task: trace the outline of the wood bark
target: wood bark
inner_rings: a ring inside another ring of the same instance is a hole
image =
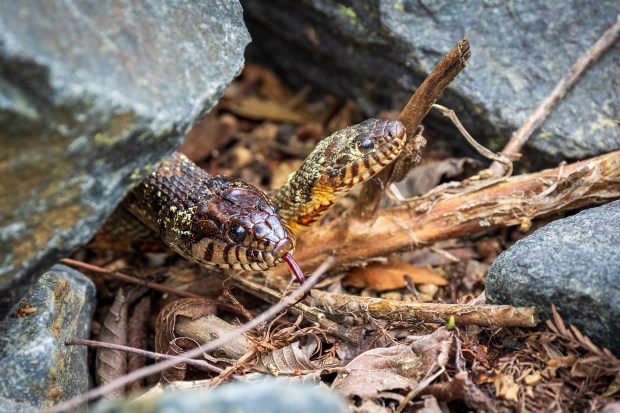
[[[373,257],[386,255],[399,251],[411,250],[443,240],[472,235],[496,228],[520,224],[525,226],[534,218],[607,202],[620,198],[620,150],[590,159],[535,173],[506,178],[445,184],[422,196],[408,200],[400,205],[379,210],[373,220],[367,221],[345,217],[310,230],[299,239],[294,257],[304,272],[310,272],[330,256],[335,258],[335,266],[340,266]],[[288,269],[281,265],[270,272],[275,275],[288,275]]]

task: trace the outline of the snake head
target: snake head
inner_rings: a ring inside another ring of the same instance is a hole
[[[369,119],[361,123],[336,132],[319,143],[315,151],[319,156],[311,156],[325,171],[322,181],[338,192],[342,189],[347,191],[352,187],[369,179],[398,157],[406,141],[406,130],[403,124],[398,121],[375,119]]]
[[[216,267],[262,271],[275,266],[283,261],[283,256],[293,252],[296,241],[289,227],[281,221],[276,208],[260,190],[240,180],[221,176],[208,178],[204,192],[208,193],[203,202],[195,203],[189,210],[191,214],[190,219],[185,221],[186,232],[191,239],[180,240],[176,244],[184,250],[182,254],[193,260]],[[177,221],[175,228],[184,227]]]
[[[271,196],[282,209],[281,215],[289,223],[295,234],[299,234],[321,219],[332,204],[347,193],[354,186],[371,178],[398,157],[406,142],[406,130],[403,124],[397,121],[370,119],[358,124],[338,131],[321,141],[300,167],[289,179],[286,187],[274,192]]]

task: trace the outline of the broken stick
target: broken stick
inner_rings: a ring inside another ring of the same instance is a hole
[[[374,178],[365,183],[353,211],[353,215],[362,218],[370,219],[376,211],[386,189],[390,183],[402,180],[406,176],[410,169],[420,161],[420,154],[425,144],[425,140],[418,134],[418,128],[421,124],[423,119],[444,90],[465,67],[471,54],[469,40],[465,37],[451,50],[443,58],[417,89],[397,118],[406,126],[408,138],[406,146],[397,160],[382,171]]]
[[[298,315],[302,315],[308,320],[319,325],[325,332],[352,344],[359,344],[360,340],[360,336],[352,332],[344,326],[340,325],[329,319],[321,312],[315,309],[301,303],[297,303],[296,305],[292,306],[289,310]],[[274,303],[278,302],[282,299],[282,295],[270,288],[254,282],[246,278],[236,275],[226,274],[225,277],[235,280],[235,286],[268,302]]]
[[[445,324],[452,316],[457,325],[501,326],[512,327],[533,327],[538,323],[535,307],[514,307],[507,305],[476,305],[432,303],[413,303],[400,301],[340,294],[334,294],[318,290],[312,290],[312,296],[306,299],[312,305],[331,315],[350,315],[387,320],[393,322],[420,322]]]
[[[411,250],[443,240],[469,236],[495,228],[528,223],[533,218],[587,206],[599,204],[620,198],[620,150],[590,159],[531,174],[515,176],[490,185],[482,181],[445,184],[420,197],[414,198],[398,206],[379,210],[372,222],[354,219],[336,220],[308,231],[298,242],[295,258],[303,270],[310,271],[331,255],[336,259],[335,267],[372,257],[385,256],[396,251]],[[278,267],[270,272],[275,275],[284,275],[287,269]]]

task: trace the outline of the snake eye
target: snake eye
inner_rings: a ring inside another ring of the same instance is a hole
[[[236,242],[241,242],[245,239],[246,233],[245,229],[240,225],[236,223],[232,223],[229,228],[229,230],[228,234],[231,239],[232,240]]]
[[[371,139],[366,138],[362,138],[358,143],[358,147],[361,149],[366,151],[374,148],[374,144]]]

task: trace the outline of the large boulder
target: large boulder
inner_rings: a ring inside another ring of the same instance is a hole
[[[494,150],[501,149],[509,136],[519,126],[574,62],[615,21],[620,10],[620,2],[609,0],[586,2],[575,0],[552,2],[540,0],[525,2],[476,0],[463,2],[435,1],[428,3],[405,0],[373,0],[362,2],[337,2],[325,0],[307,0],[300,2],[277,0],[267,2],[242,0],[249,29],[254,41],[248,50],[248,58],[271,64],[292,84],[308,83],[361,104],[371,114],[390,105],[401,109],[416,86],[420,84],[441,57],[463,37],[468,35],[473,54],[467,68],[444,94],[439,102],[454,109],[470,132]],[[616,121],[620,109],[620,43],[618,43],[588,70],[528,143],[524,160],[539,167],[567,159],[581,159],[620,148],[620,127]],[[446,125],[437,113],[431,112],[426,125],[442,132],[447,143],[464,142],[454,127]]]
[[[487,299],[493,303],[520,306],[537,306],[543,315],[550,315],[551,304],[555,304],[565,323],[573,324],[600,345],[608,348],[620,357],[620,258],[620,200],[600,207],[589,209],[571,217],[555,221],[516,243],[498,257],[489,270],[485,283]]]
[[[206,2],[168,1],[102,2],[95,0],[72,2],[53,0],[42,3],[36,1],[0,2],[0,189],[0,319],[6,315],[9,307],[22,297],[29,285],[53,263],[90,239],[100,224],[122,199],[131,182],[141,179],[146,169],[178,146],[188,126],[214,105],[243,64],[243,51],[250,38],[243,24],[241,6],[235,1],[221,0]]]

